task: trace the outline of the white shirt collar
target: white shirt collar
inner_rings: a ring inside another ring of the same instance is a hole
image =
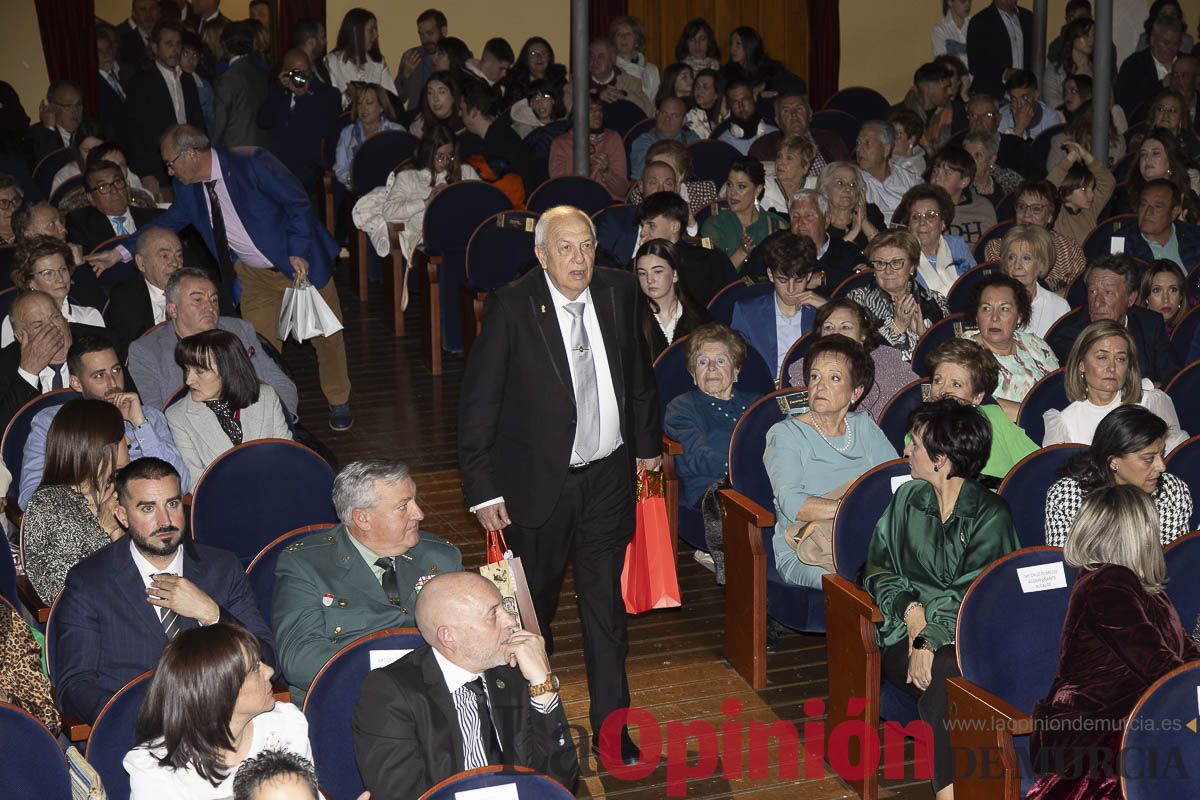
[[[181,68],[177,66],[173,69],[167,67],[156,60],[155,65],[164,77],[173,80],[179,80]]]
[[[182,576],[183,570],[183,550],[182,543],[176,551],[173,560],[166,568],[160,569],[150,564],[136,546],[131,535],[127,535],[129,542],[129,548],[135,565],[144,583],[148,588],[155,574],[166,573]]]
[[[473,673],[455,664],[435,648],[431,648],[449,691],[453,695],[458,689],[480,677],[481,673]]]
[[[585,303],[585,307],[591,303],[590,292],[590,286],[587,288],[573,301],[569,299],[559,291],[550,278],[547,272],[543,268],[544,278],[551,294],[552,301],[556,309],[560,309],[569,303],[576,302],[581,302]]]

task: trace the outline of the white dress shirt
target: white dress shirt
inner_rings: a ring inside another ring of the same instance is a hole
[[[18,374],[28,383],[42,393],[54,390],[53,383],[55,372],[53,367],[48,365],[35,376],[22,368],[18,367]],[[65,362],[58,368],[62,381],[62,388],[69,388],[69,373]],[[8,323],[7,317],[4,322]]]
[[[165,308],[166,302],[164,290],[157,287],[146,280],[146,284],[151,302],[155,324],[163,323],[166,319],[165,314]]]
[[[71,304],[69,300],[64,300],[61,309],[63,315],[69,323],[73,322],[102,328],[106,326],[102,314],[95,308]],[[11,314],[0,323],[0,347],[4,347],[15,341],[12,325]],[[31,376],[27,379],[32,384]]]
[[[167,567],[160,569],[151,564],[136,546],[131,536],[129,536],[129,548],[135,565],[143,581],[145,588],[149,588],[155,576],[163,573],[183,577],[183,550],[182,545],[177,549],[171,562]],[[156,614],[159,607],[155,607]]]
[[[187,124],[186,112],[180,75],[182,70],[177,66],[173,70],[166,67],[156,60],[155,64],[166,83],[174,107],[177,124]]]
[[[1008,34],[1011,47],[1012,69],[1023,69],[1023,54],[1024,48],[1023,35],[1018,14],[1005,12],[997,7]]]

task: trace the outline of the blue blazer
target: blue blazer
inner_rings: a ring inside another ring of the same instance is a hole
[[[1186,274],[1200,261],[1200,226],[1177,220],[1173,223],[1180,256],[1184,263],[1180,265]],[[1135,223],[1122,232],[1125,237],[1125,254],[1149,262],[1154,261],[1154,256],[1148,244],[1137,228]]]
[[[762,295],[739,301],[735,304],[731,327],[742,334],[753,348],[762,356],[773,373],[777,373],[780,355],[777,349],[775,295],[774,290]],[[815,310],[809,306],[803,306],[800,312],[802,316],[802,332],[806,333],[811,330],[815,319]]]
[[[339,251],[335,241],[317,220],[305,191],[299,181],[274,155],[262,148],[236,148],[228,150],[213,148],[238,215],[255,245],[278,270],[290,279],[295,278],[288,256],[300,256],[309,263],[309,282],[321,289],[332,276],[332,266]],[[215,257],[216,249],[203,183],[187,185],[173,179],[174,200],[170,208],[155,220],[155,224],[178,232],[188,225],[193,225]],[[141,228],[125,246],[131,253],[136,250],[137,238],[146,228]]]
[[[123,537],[80,561],[71,569],[55,607],[53,627],[48,630],[53,684],[57,692],[57,703],[63,713],[92,723],[108,700],[130,680],[154,666],[167,640],[155,607],[146,600],[144,584],[131,555],[129,537]],[[184,540],[183,575],[206,593],[220,606],[220,621],[242,625],[254,633],[262,645],[264,662],[275,664],[273,633],[262,617],[240,561],[231,553]],[[180,617],[182,630],[198,627],[197,620]]]

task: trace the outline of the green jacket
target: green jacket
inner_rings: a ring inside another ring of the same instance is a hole
[[[964,482],[950,518],[942,524],[936,495],[928,481],[916,480],[901,485],[875,528],[866,559],[864,585],[885,618],[878,629],[878,640],[884,648],[903,640],[908,635],[903,620],[904,611],[913,600],[924,603],[927,626],[922,633],[936,650],[955,640],[958,613],[964,593],[981,570],[1000,557],[1020,548],[1007,502],[971,479]]]
[[[432,575],[463,570],[461,555],[456,546],[422,530],[419,543],[395,559],[397,581],[403,600],[398,606],[390,604],[380,582],[352,542],[345,525],[340,524],[330,530],[308,536],[286,547],[278,559],[272,605],[272,628],[275,633],[280,666],[290,686],[293,700],[300,706],[311,683],[324,664],[344,646],[365,635],[389,628],[415,626],[414,609],[420,586]]]

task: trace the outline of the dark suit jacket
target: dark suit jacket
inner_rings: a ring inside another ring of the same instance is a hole
[[[238,59],[216,80],[214,101],[215,125],[212,137],[213,144],[220,147],[235,147],[266,146],[269,142],[266,132],[260,128],[257,121],[259,110],[267,96],[267,77],[251,56]]]
[[[0,423],[5,426],[23,405],[42,393],[39,388],[34,387],[18,374],[21,355],[21,345],[19,341],[14,341],[0,350]],[[84,335],[94,335],[105,336],[105,328],[77,323],[68,323],[73,339],[77,339]]]
[[[1175,233],[1180,255],[1183,262],[1180,266],[1187,274],[1200,260],[1200,226],[1181,221],[1174,222]],[[1155,259],[1149,245],[1136,228],[1125,235],[1125,254],[1149,262]]]
[[[104,77],[97,75],[96,81],[97,85],[99,114],[98,121],[101,125],[104,137],[110,141],[115,141],[124,146],[128,136],[126,125],[126,99],[121,97]],[[124,75],[119,75],[118,80],[124,90],[126,81]]]
[[[440,781],[464,770],[462,734],[453,700],[431,647],[421,647],[386,667],[371,671],[364,680],[352,722],[355,756],[365,785],[374,798],[416,798]],[[578,775],[578,761],[562,703],[546,715],[532,707],[528,692],[529,685],[518,669],[504,665],[484,672],[491,712],[506,764],[524,766],[548,775],[572,790]]]
[[[165,183],[167,175],[161,161],[159,142],[162,135],[177,123],[174,108],[166,82],[156,65],[152,64],[132,79],[128,87],[126,104],[128,128],[126,154],[130,168],[139,176],[151,175]],[[187,122],[204,131],[205,125],[197,88],[193,76],[183,73],[181,77]]]
[[[149,66],[150,58],[148,54],[148,47],[137,28],[131,25],[127,19],[119,28],[120,34],[117,57],[119,63],[132,74],[139,72],[145,67]]]
[[[481,332],[472,348],[463,380],[460,405],[458,455],[463,477],[464,494],[468,507],[503,496],[512,522],[524,527],[536,527],[544,523],[557,503],[570,463],[575,431],[575,396],[565,346],[543,269],[533,271],[487,296]],[[599,320],[620,418],[620,429],[628,458],[632,489],[633,457],[654,458],[662,452],[656,388],[645,340],[641,332],[643,296],[632,274],[596,267],[589,287]]]
[[[1045,163],[1039,163],[1035,157],[1030,143],[1019,137],[1008,133],[1000,135],[1000,139],[997,157],[998,166],[1014,170],[1020,174],[1024,179],[1034,180],[1042,178],[1046,174]]]
[[[1130,124],[1136,123],[1135,112],[1155,94],[1163,89],[1163,82],[1158,78],[1152,53],[1149,48],[1132,54],[1122,63],[1118,72],[1114,89],[1116,103],[1122,107]]]
[[[57,129],[47,128],[39,122],[30,126],[27,136],[33,152],[33,163],[35,167],[45,156],[64,147],[63,140]],[[71,138],[74,144],[78,131]]]
[[[125,362],[130,342],[155,325],[150,294],[144,277],[140,272],[113,287],[104,313],[107,333],[116,347],[119,358]]]
[[[130,540],[125,536],[77,563],[68,573],[65,587],[56,606],[52,681],[57,690],[57,702],[63,713],[92,722],[111,696],[133,678],[154,666],[167,639],[155,609],[146,599],[144,584],[130,553]],[[242,625],[255,634],[263,648],[263,661],[275,664],[274,642],[270,628],[263,620],[241,564],[232,553],[185,540],[182,575],[211,597],[220,607],[220,621]],[[199,626],[196,620],[180,616],[180,626],[185,630]]]
[[[866,263],[863,251],[855,245],[845,241],[843,237],[829,234],[829,245],[824,254],[818,260],[818,269],[825,271],[825,293],[830,292],[842,282],[854,274],[854,268],[860,264]]]
[[[108,217],[93,206],[89,205],[66,214],[66,223],[69,241],[80,245],[84,254],[90,253],[97,246],[115,237],[116,233]],[[139,230],[150,224],[164,212],[158,209],[148,209],[130,206],[134,222]]]
[[[276,83],[268,89],[267,98],[258,113],[258,123],[268,134],[270,140],[269,149],[300,181],[310,193],[319,187],[324,169],[332,167],[341,106],[339,93],[327,84],[313,80],[308,92],[296,98],[295,107],[291,105],[292,94]],[[324,142],[328,142],[327,153],[323,151]]]
[[[991,95],[999,100],[1004,97],[1003,74],[1006,69],[1014,67],[1029,69],[1031,62],[1033,43],[1033,15],[1027,8],[1018,7],[1017,12],[1024,43],[1023,51],[1024,63],[1019,65],[1012,64],[1011,44],[1005,24],[994,4],[990,4],[970,18],[967,37],[967,55],[973,77],[972,91]]]
[[[683,262],[683,268],[679,277],[684,289],[700,308],[705,308],[719,290],[736,278],[736,273],[728,259],[723,252],[715,248],[708,248],[681,240],[676,245]]]
[[[1163,319],[1159,313],[1136,306],[1128,308],[1126,326],[1135,343],[1142,377],[1150,379],[1160,387],[1165,387],[1179,370],[1181,366],[1175,351],[1170,344]],[[1048,342],[1061,363],[1065,364],[1074,343],[1084,328],[1091,322],[1090,314],[1084,314],[1073,324],[1065,323],[1054,330]]]

